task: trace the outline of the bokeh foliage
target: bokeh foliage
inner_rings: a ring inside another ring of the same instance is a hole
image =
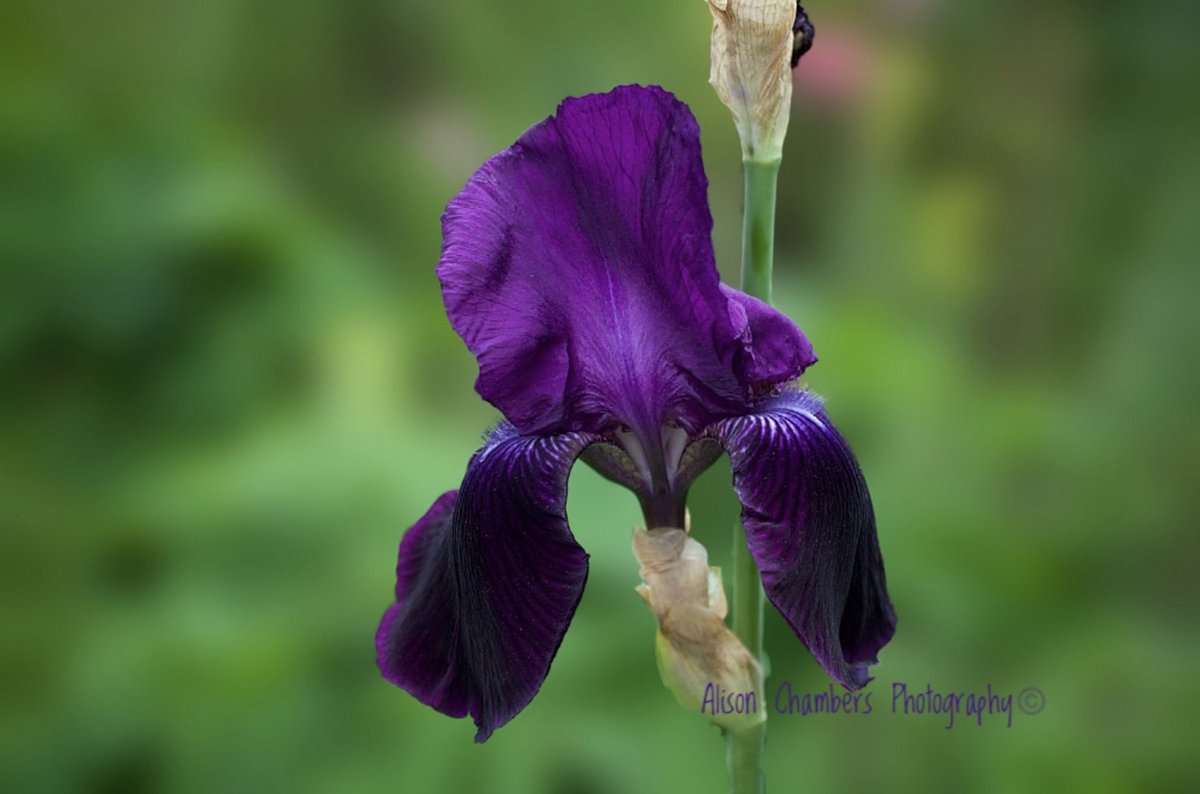
[[[586,3],[377,0],[345,2],[52,2],[8,4],[0,30],[0,608],[0,787],[7,791],[720,792],[725,751],[714,729],[675,706],[653,669],[653,618],[636,596],[629,530],[639,520],[633,500],[581,466],[572,477],[570,516],[593,561],[587,593],[541,695],[485,746],[473,745],[470,723],[442,718],[378,678],[372,636],[390,594],[398,538],[440,492],[456,485],[481,432],[498,416],[471,391],[475,365],[444,319],[435,276],[441,209],[477,166],[566,97],[630,82],[663,84],[691,104],[703,127],[720,268],[736,281],[741,177],[733,126],[707,85],[708,14],[700,0]],[[876,669],[875,715],[773,718],[766,762],[771,790],[1141,791],[1194,789],[1199,636],[1195,628],[1200,427],[1196,420],[1200,85],[1189,4],[883,0],[809,5],[819,33],[802,69],[780,188],[777,303],[807,331],[823,360],[807,376],[855,447],[872,486],[900,630]],[[890,682],[952,690],[1042,688],[1046,711],[1005,728],[890,715]],[[735,512],[724,462],[697,484],[691,501],[698,536],[723,560]],[[776,615],[767,616],[772,681],[819,692],[828,681]]]

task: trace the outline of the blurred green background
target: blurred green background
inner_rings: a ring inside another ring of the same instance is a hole
[[[580,465],[571,478],[570,518],[593,563],[587,592],[543,690],[528,709],[481,747],[469,722],[442,717],[380,679],[372,636],[390,597],[398,539],[439,493],[456,486],[481,433],[498,415],[472,392],[475,364],[444,318],[435,276],[441,210],[479,164],[553,110],[559,99],[631,82],[664,84],[692,106],[702,125],[721,270],[736,282],[740,207],[739,153],[732,122],[707,85],[709,15],[701,0],[563,2],[67,2],[6,4],[0,29],[0,789],[7,791],[722,792],[725,749],[715,729],[676,706],[653,667],[653,617],[637,597],[629,531],[639,519],[633,498]],[[855,447],[872,487],[900,631],[880,657],[871,716],[774,717],[765,761],[771,791],[1195,791],[1200,637],[1196,627],[1200,458],[1197,289],[1200,285],[1200,79],[1189,3],[888,1],[813,3],[817,45],[801,67],[780,190],[776,302],[807,331],[823,361],[806,376]],[[891,715],[890,684],[947,691],[1039,687],[1047,698],[1041,715],[944,730],[944,718]],[[696,534],[722,562],[736,512],[723,461],[693,491]],[[766,625],[774,686],[820,692],[829,681],[773,611]]]

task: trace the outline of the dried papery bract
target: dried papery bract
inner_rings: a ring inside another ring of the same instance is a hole
[[[787,127],[792,92],[791,61],[794,40],[793,25],[798,14],[795,0],[706,0],[714,19],[712,42],[710,81],[720,98],[732,111],[742,144],[744,159],[764,162],[780,160]]]
[[[679,528],[636,529],[632,545],[645,582],[636,589],[658,617],[656,652],[659,668],[665,684],[686,709],[703,713],[721,727],[737,732],[765,721],[761,668],[724,622],[727,606],[719,568],[708,566],[706,549]]]

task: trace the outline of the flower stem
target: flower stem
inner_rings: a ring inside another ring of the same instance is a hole
[[[762,161],[749,159],[744,161],[744,203],[741,290],[770,304],[772,293],[772,268],[777,176],[781,160]]]
[[[744,189],[743,248],[741,289],[748,294],[770,303],[772,291],[773,243],[777,177],[780,160],[762,161],[747,159],[744,163]],[[764,596],[756,563],[749,551],[743,525],[738,524],[734,527],[732,603],[732,629],[755,659],[763,663],[763,622]],[[763,722],[743,732],[728,732],[727,737],[731,790],[736,794],[758,794],[764,790],[761,760],[767,725]],[[765,710],[765,702],[758,705]]]

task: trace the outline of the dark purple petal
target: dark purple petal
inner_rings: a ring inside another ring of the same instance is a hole
[[[818,360],[810,342],[792,321],[767,303],[725,285],[721,285],[722,292],[729,298],[734,313],[745,316],[743,379],[756,395],[764,394],[775,386],[795,379]]]
[[[397,568],[396,601],[385,613],[376,636],[377,662],[385,678],[437,710],[454,717],[472,715],[478,729],[476,741],[483,741],[526,706],[541,686],[578,604],[587,577],[588,557],[572,537],[565,513],[568,474],[575,459],[594,438],[580,433],[533,439],[503,425],[471,460],[459,491],[444,494],[402,540]]]
[[[443,219],[444,245],[438,271],[449,319],[480,363],[477,390],[522,432],[601,431],[625,423],[648,444],[658,444],[657,430],[673,418],[693,434],[715,419],[744,412],[763,381],[795,377],[806,348],[788,321],[731,300],[721,289],[710,240],[711,226],[697,124],[687,107],[662,89],[626,85],[609,93],[565,100],[555,116],[531,128],[510,148],[485,163],[448,207]]]
[[[858,688],[868,681],[867,667],[893,635],[896,619],[887,592],[871,501],[864,479],[848,445],[826,415],[818,398],[806,392],[789,392],[766,403],[755,414],[720,421],[708,430],[722,444],[730,456],[734,486],[740,498],[749,547],[761,571],[765,593],[831,676],[849,688]]]

